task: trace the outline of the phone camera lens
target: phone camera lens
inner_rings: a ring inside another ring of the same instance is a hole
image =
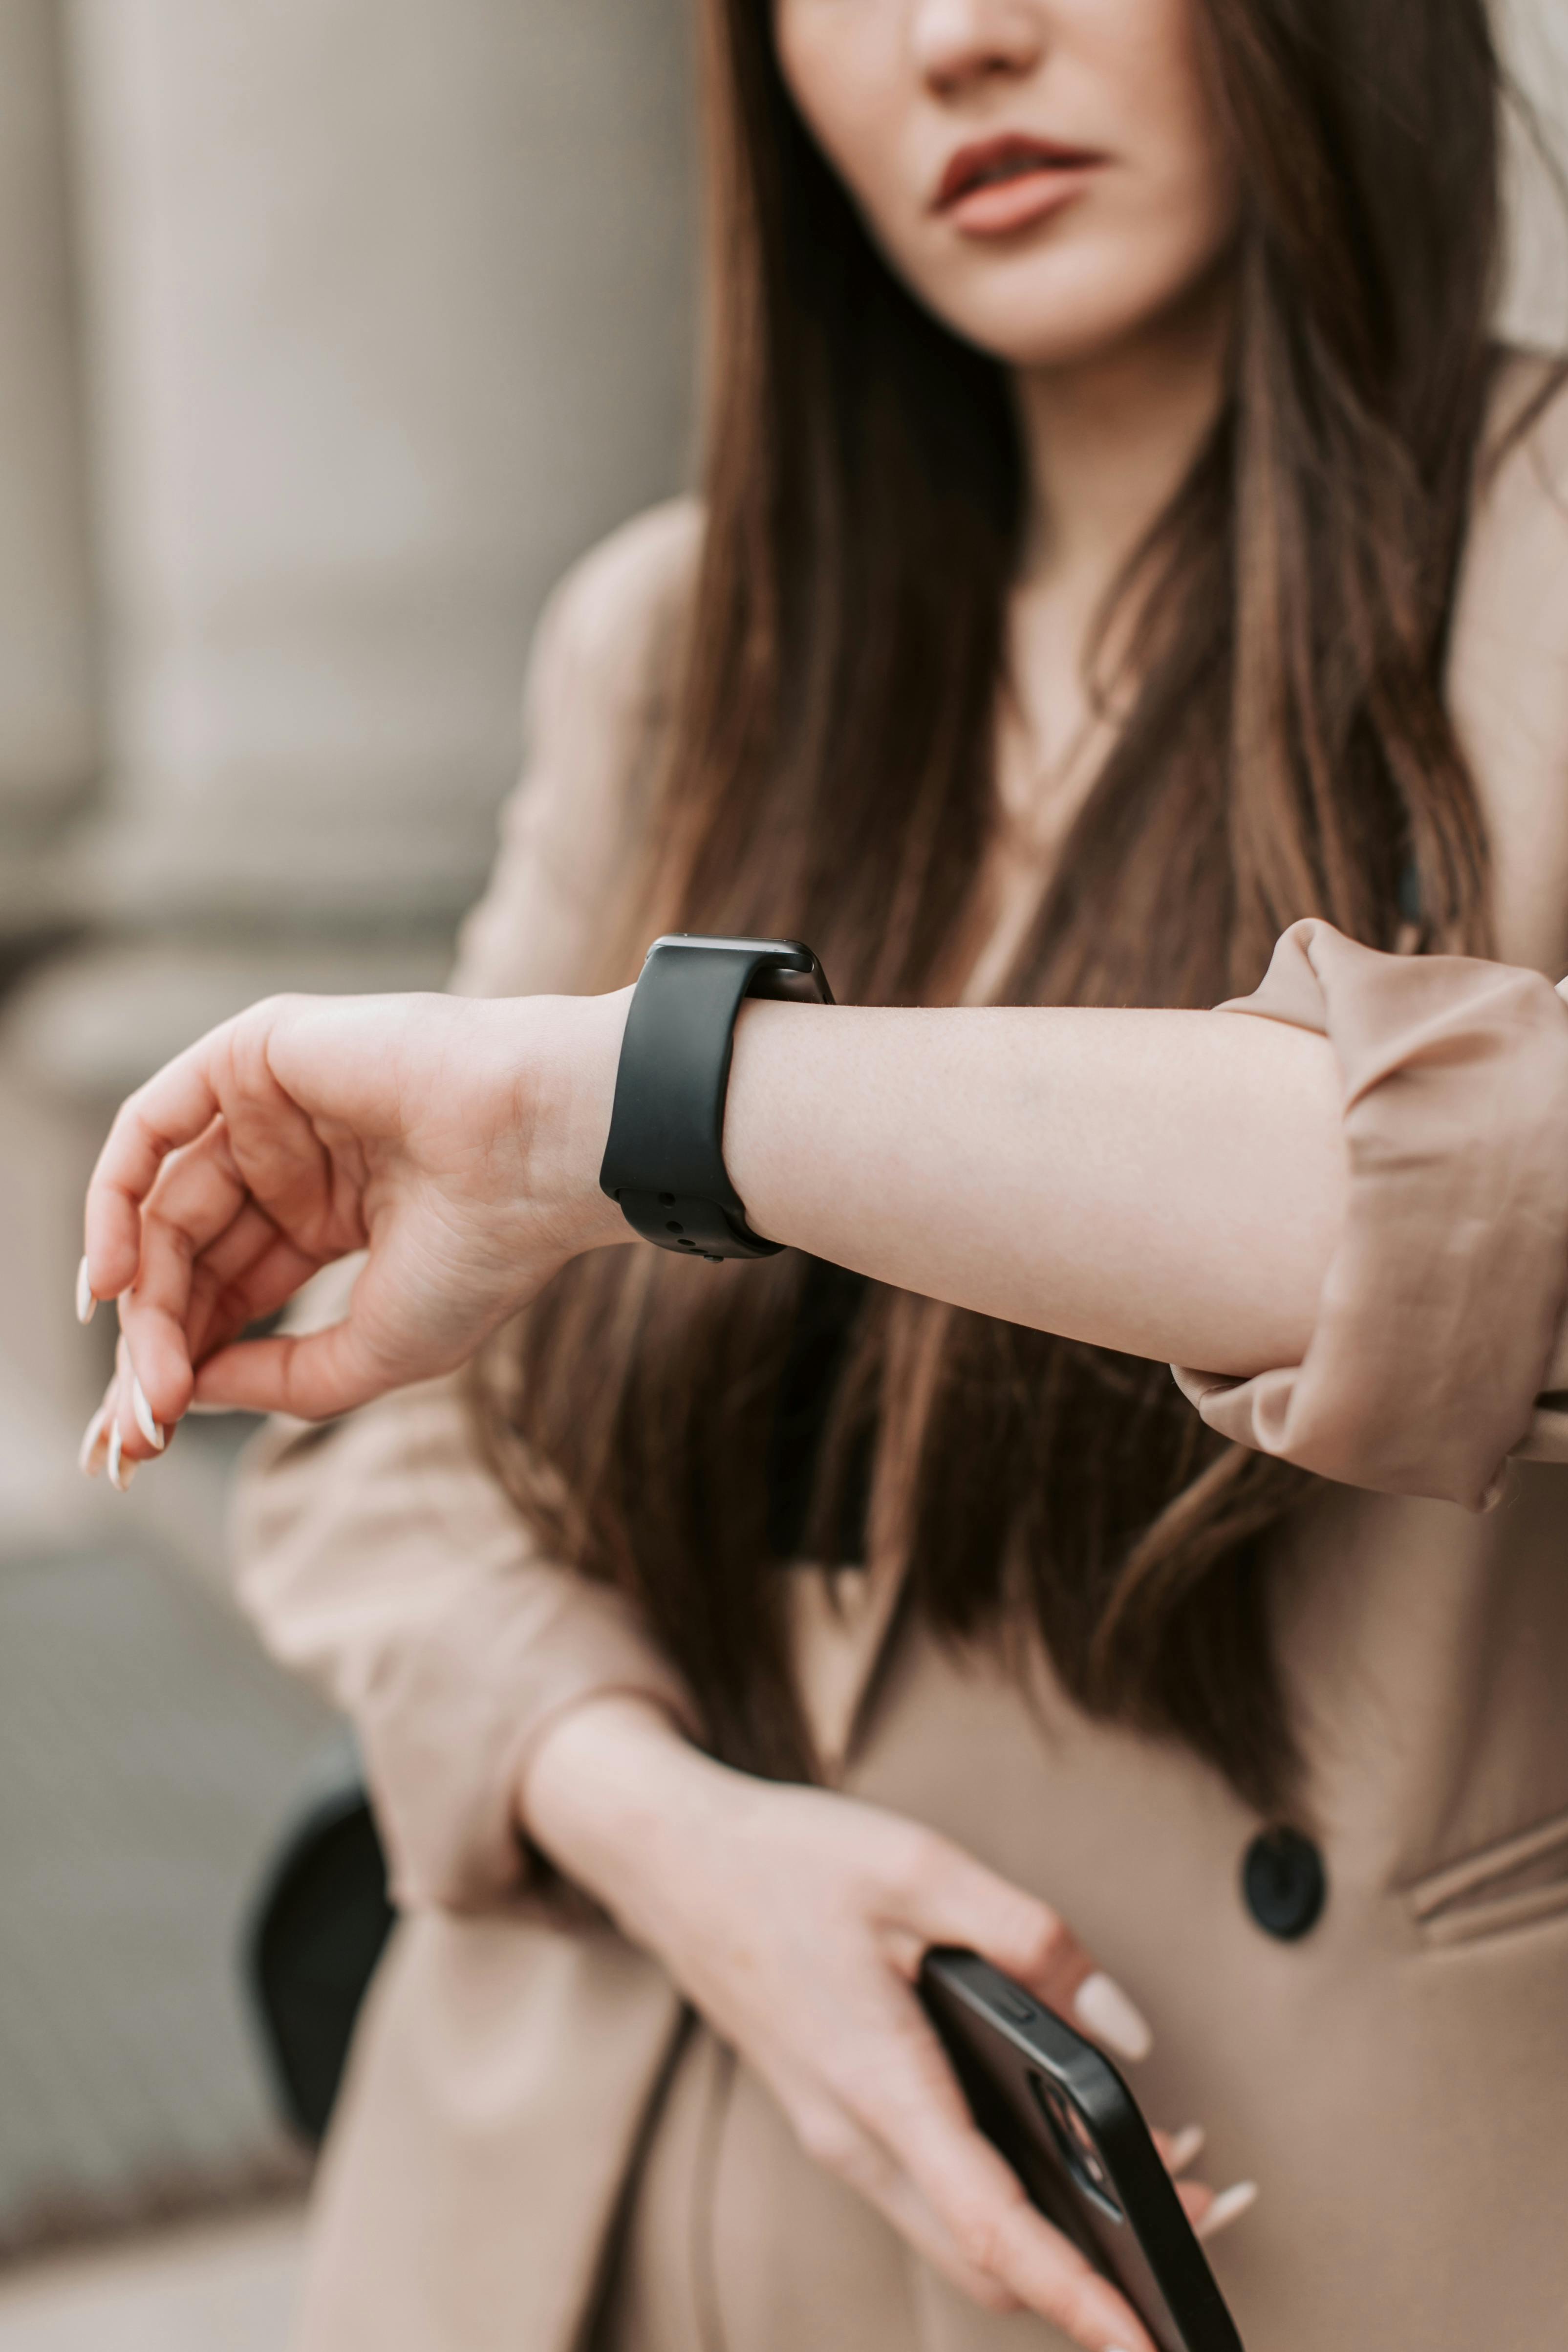
[[[1123,2212],[1091,2132],[1073,2102],[1056,2084],[1040,2074],[1029,2075],[1030,2089],[1048,2126],[1061,2158],[1078,2186],[1119,2219]]]

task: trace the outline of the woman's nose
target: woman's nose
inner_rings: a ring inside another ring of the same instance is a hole
[[[1038,0],[915,0],[913,28],[916,63],[928,86],[942,95],[955,95],[976,83],[1000,77],[1027,73],[1039,62],[1047,42],[1042,10]]]

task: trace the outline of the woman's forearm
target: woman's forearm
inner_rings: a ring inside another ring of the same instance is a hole
[[[1335,1063],[1326,1040],[1275,1022],[1225,1014],[1038,1008],[898,1011],[751,1003],[738,1022],[725,1133],[726,1163],[758,1231],[906,1289],[1100,1345],[1239,1375],[1301,1360],[1343,1209],[1345,1180]]]
[[[79,1313],[101,1297],[119,1300],[122,1362],[84,1442],[84,1467],[107,1457],[111,1480],[153,1454],[193,1400],[329,1418],[404,1383],[455,1370],[573,1255],[632,1236],[599,1183],[630,992],[598,998],[271,1000],[201,1039],[123,1107],[89,1188]],[[758,1231],[913,1291],[1110,1348],[1238,1376],[1301,1360],[1347,1188],[1335,1063],[1323,1039],[1278,1022],[1230,1014],[1032,1009],[881,1010],[763,1003],[747,1006],[737,1025],[724,1144],[729,1174]],[[367,1250],[344,1320],[319,1333],[243,1339],[321,1264]]]

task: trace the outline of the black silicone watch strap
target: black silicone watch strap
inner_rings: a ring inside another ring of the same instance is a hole
[[[735,1020],[748,995],[829,1003],[832,995],[813,950],[796,941],[673,935],[653,941],[633,994],[624,1034],[601,1183],[641,1236],[668,1250],[712,1258],[771,1256],[780,1246],[752,1233],[725,1167],[722,1142]]]

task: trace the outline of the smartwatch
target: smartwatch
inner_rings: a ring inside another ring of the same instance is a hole
[[[747,997],[831,1004],[833,997],[815,952],[797,940],[666,935],[653,942],[632,995],[619,1064],[611,1125],[599,1181],[641,1236],[664,1249],[710,1259],[773,1256],[782,1247],[753,1233],[724,1165],[722,1140],[736,1018]]]

